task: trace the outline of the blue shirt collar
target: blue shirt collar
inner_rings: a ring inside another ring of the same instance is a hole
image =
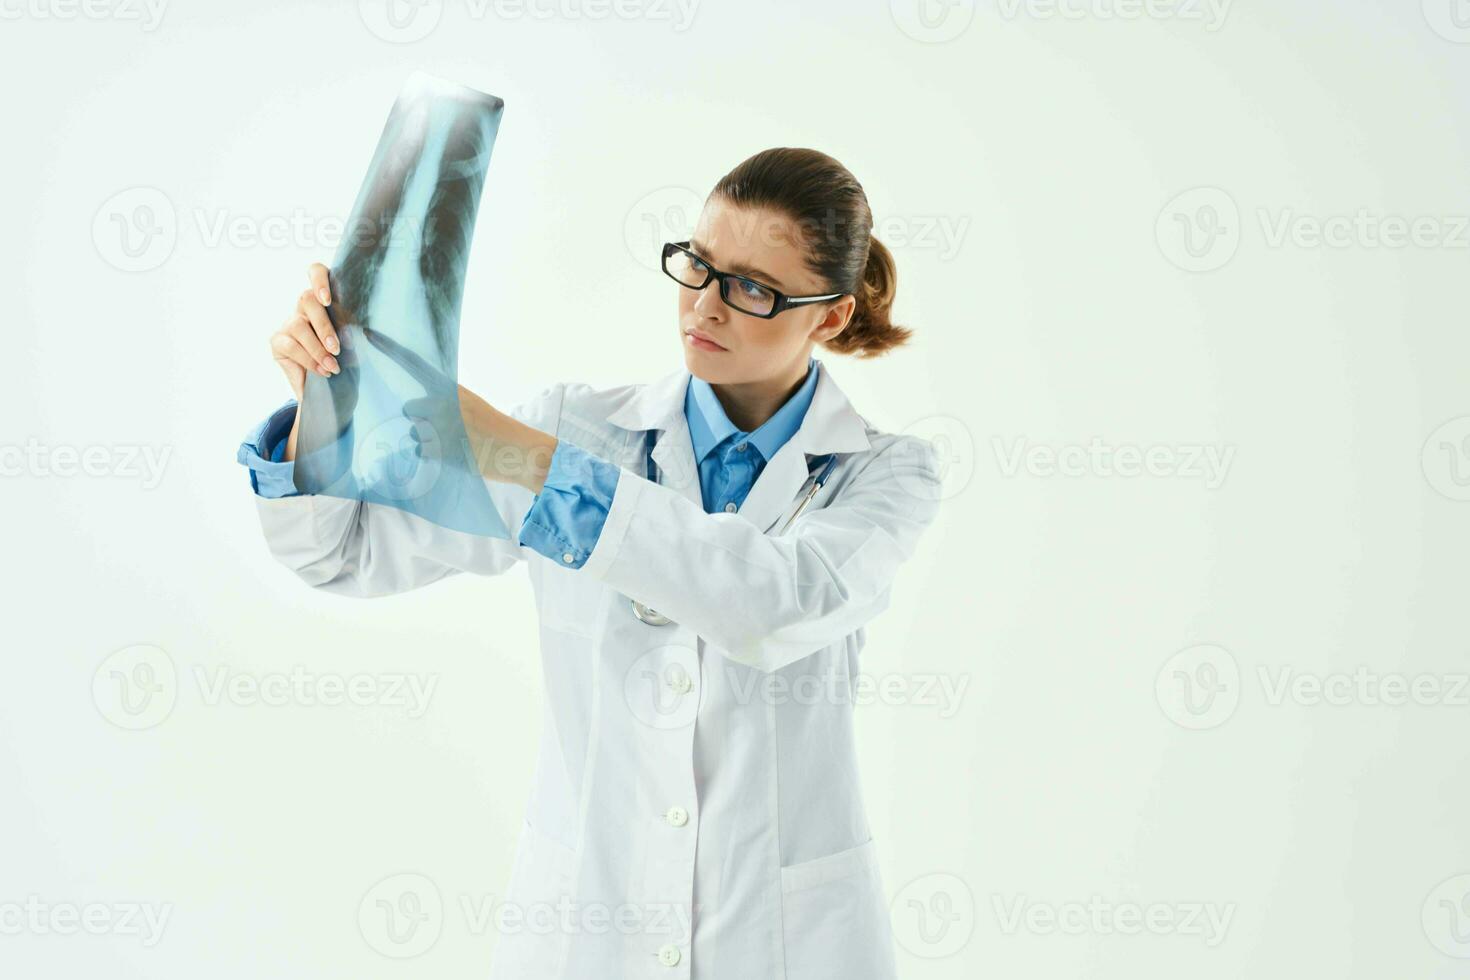
[[[685,399],[685,412],[697,464],[715,448],[732,435],[746,437],[767,461],[798,431],[814,395],[820,365],[814,357],[809,359],[807,376],[801,387],[764,423],[747,436],[730,421],[710,384],[697,376],[691,376]]]

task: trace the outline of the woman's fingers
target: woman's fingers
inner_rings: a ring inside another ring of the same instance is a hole
[[[291,334],[283,331],[272,335],[270,345],[274,359],[286,369],[292,367],[314,372],[325,376],[319,362],[314,361],[308,353]],[[288,371],[288,376],[293,372]]]
[[[337,373],[340,369],[338,363],[321,341],[319,337],[319,332],[314,326],[299,317],[287,325],[290,334],[316,363],[324,376]]]
[[[296,314],[272,338],[272,350],[277,359],[286,359],[326,377],[338,372],[340,368],[335,359],[325,350],[311,326],[302,316]]]
[[[279,334],[273,334],[269,340],[273,358],[286,376],[290,387],[299,400],[302,396],[306,373],[309,368],[290,355],[282,352],[281,348],[287,345],[299,346],[289,337],[284,338]],[[301,351],[302,358],[305,359],[305,352]]]
[[[335,354],[341,352],[335,329],[325,308],[310,289],[302,293],[298,301],[297,313],[309,323],[318,340],[328,353]]]
[[[313,292],[320,303],[324,306],[330,306],[332,297],[330,290],[329,271],[327,267],[321,263],[312,263],[308,270],[308,278]]]
[[[320,263],[312,263],[308,270],[309,288],[300,295],[295,312],[271,335],[269,343],[273,358],[280,366],[297,398],[302,398],[306,372],[314,372],[326,379],[342,370],[335,356],[341,352],[339,338],[326,310],[332,299],[328,267]]]

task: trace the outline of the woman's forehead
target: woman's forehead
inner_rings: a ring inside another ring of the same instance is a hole
[[[691,248],[723,270],[745,275],[776,285],[797,286],[808,277],[798,225],[785,215],[763,209],[742,208],[712,199],[702,212],[691,240]]]

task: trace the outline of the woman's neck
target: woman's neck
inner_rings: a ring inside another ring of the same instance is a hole
[[[804,359],[799,370],[776,377],[747,382],[711,385],[728,419],[743,432],[752,432],[771,418],[804,383],[809,370],[809,359]]]

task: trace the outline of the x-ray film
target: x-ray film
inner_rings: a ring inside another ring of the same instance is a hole
[[[331,268],[332,301],[328,311],[341,340],[340,373],[327,378],[308,371],[301,406],[294,480],[297,490],[394,506],[454,530],[500,538],[510,537],[493,505],[464,428],[458,400],[457,363],[461,300],[475,219],[504,104],[499,98],[419,73],[411,77],[392,107]]]

